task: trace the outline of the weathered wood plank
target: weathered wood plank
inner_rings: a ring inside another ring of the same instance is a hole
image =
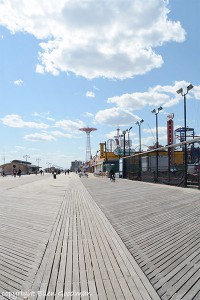
[[[19,282],[19,286],[13,288],[13,295],[18,287],[23,292],[30,289],[32,293],[28,300],[47,300],[80,299],[93,299],[110,300],[114,299],[157,300],[158,296],[115,231],[96,204],[77,176],[71,173],[69,177],[59,176],[56,181],[50,178],[34,181],[28,177],[26,185],[21,185],[15,182],[15,188],[9,190],[9,195],[12,199],[12,203],[9,207],[10,213],[13,209],[12,205],[16,206],[16,213],[8,229],[9,235],[5,232],[2,236],[4,240],[0,249],[5,252],[1,259],[5,273],[9,270],[13,275],[12,281],[17,278],[24,282]],[[8,219],[1,209],[0,225],[7,226]],[[121,203],[122,214],[118,210],[118,214],[122,219],[127,212]],[[3,192],[6,198],[8,191],[5,185]],[[132,226],[130,219],[125,226]],[[19,219],[21,214],[25,215],[23,219]],[[30,193],[25,193],[28,187]],[[6,243],[6,236],[10,241]],[[15,237],[18,232],[19,239]],[[18,203],[19,196],[22,200]],[[114,197],[111,203],[115,203]],[[11,288],[7,282],[7,287]],[[25,195],[24,199],[21,195]]]
[[[200,267],[198,263],[198,256],[200,253],[200,241],[199,237],[200,223],[199,216],[200,212],[199,193],[197,190],[189,190],[179,189],[172,187],[121,180],[117,180],[115,185],[111,185],[108,179],[102,180],[99,182],[97,178],[91,178],[87,181],[81,180],[89,191],[92,197],[103,211],[133,255],[163,299],[169,299],[182,287],[181,282],[185,287],[185,284],[190,277],[194,279],[195,273],[190,270],[199,271]],[[187,288],[191,290],[193,297],[195,297],[196,290],[191,288],[188,284]],[[170,198],[164,195],[170,192]],[[172,289],[174,294],[169,294]]]

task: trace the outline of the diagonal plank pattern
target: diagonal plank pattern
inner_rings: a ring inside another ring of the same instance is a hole
[[[63,192],[58,193],[56,190],[56,196],[50,185],[46,191],[46,184],[43,182],[35,181],[36,178],[32,176],[18,180],[13,178],[4,179],[0,183],[1,188],[0,211],[0,295],[4,295],[4,298],[8,298],[15,299],[26,286],[27,290],[30,287],[41,262],[43,254],[47,245],[50,232],[54,225],[54,221],[62,203],[62,196]]]
[[[162,300],[200,300],[200,221],[199,217],[200,213],[200,197],[199,190],[178,188],[176,187],[139,182],[121,179],[116,180],[114,184],[107,179],[103,179],[99,180],[95,177],[90,176],[90,180],[82,180],[85,186],[109,220],[133,256],[152,284]]]
[[[72,299],[115,299],[156,300],[160,299],[149,281],[131,255],[118,235],[86,189],[77,175],[71,173],[70,176],[61,175],[55,180],[47,176],[36,178],[37,177],[22,178],[23,181],[6,181],[2,188],[3,200],[0,201],[0,235],[1,239],[0,252],[0,300],[5,299],[51,300]]]
[[[132,299],[141,300],[160,299],[153,288],[128,251],[112,227],[101,211],[97,206],[87,191],[81,183],[79,177],[72,177],[66,192],[61,211],[53,231],[47,248],[31,289],[32,293],[31,300],[39,299],[44,300],[48,294],[48,300],[65,298],[80,299]]]

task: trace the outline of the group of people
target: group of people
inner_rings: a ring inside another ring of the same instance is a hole
[[[42,170],[40,170],[39,173],[42,175],[44,175],[44,171]],[[38,173],[38,171],[36,171],[35,173],[37,176]]]
[[[14,177],[18,176],[21,177],[21,172],[22,174],[20,167],[17,172],[16,168],[15,170],[14,168],[13,173]]]
[[[14,177],[18,176],[21,177],[22,172],[20,168],[18,170],[14,169],[13,168],[13,173]],[[44,175],[44,171],[42,170],[41,170],[38,172],[42,175]],[[38,173],[36,170],[35,174],[37,175]]]

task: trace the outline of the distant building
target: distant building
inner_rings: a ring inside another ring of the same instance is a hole
[[[119,165],[119,155],[117,155],[113,152],[107,151],[105,151],[105,143],[100,143],[100,145],[99,156],[96,156],[90,160],[90,171],[93,173],[104,172],[108,171],[109,172],[111,168],[115,170],[114,171],[118,173]]]
[[[81,161],[74,160],[76,161],[72,161],[71,164],[70,170],[73,172],[75,172],[82,169],[83,165],[83,162]]]
[[[4,171],[5,175],[12,175],[15,169],[17,172],[20,168],[22,172],[21,174],[32,174],[39,170],[39,168],[42,168],[35,165],[32,165],[31,162],[19,160],[14,160],[9,163],[6,163],[0,166],[0,168]]]

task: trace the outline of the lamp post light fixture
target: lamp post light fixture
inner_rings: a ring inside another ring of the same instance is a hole
[[[141,125],[144,121],[142,118],[141,120],[136,122],[135,124],[138,125],[139,129],[139,152],[141,153],[142,152],[141,147]]]
[[[25,155],[22,157],[26,159],[26,171],[28,175],[28,169],[27,162],[27,158],[30,158],[30,156],[26,154],[27,155]]]
[[[129,153],[129,157],[130,155],[130,139],[129,139],[131,128],[132,130],[132,125],[130,128],[126,130],[128,133],[128,141]]]
[[[152,110],[152,113],[154,113],[156,117],[156,148],[160,147],[159,146],[158,137],[158,114],[163,108],[160,106],[157,110],[155,109]]]
[[[141,120],[136,122],[135,124],[138,125],[139,129],[139,150],[140,154],[142,152],[141,145],[141,125],[144,121],[142,118]],[[141,174],[142,168],[141,159],[141,155],[139,155],[139,178],[141,181]]]
[[[38,172],[39,170],[39,163],[41,160],[41,158],[36,158],[36,160],[38,163]]]
[[[156,150],[157,148],[156,155],[156,173],[155,182],[159,181],[158,180],[158,150],[159,146],[158,135],[158,115],[159,113],[163,108],[160,106],[157,110],[155,109],[152,110],[152,113],[154,113],[156,117]]]
[[[186,144],[187,136],[187,124],[186,117],[187,119],[186,110],[186,96],[188,93],[193,87],[193,86],[191,83],[188,87],[187,85],[187,89],[186,93],[183,93],[183,88],[181,88],[175,92],[177,92],[177,93],[184,97],[184,143],[185,141],[184,150],[184,187],[187,187],[187,142]]]
[[[126,139],[125,141],[126,130],[125,130],[121,133],[123,133],[123,156],[125,157],[126,156],[125,147]]]

